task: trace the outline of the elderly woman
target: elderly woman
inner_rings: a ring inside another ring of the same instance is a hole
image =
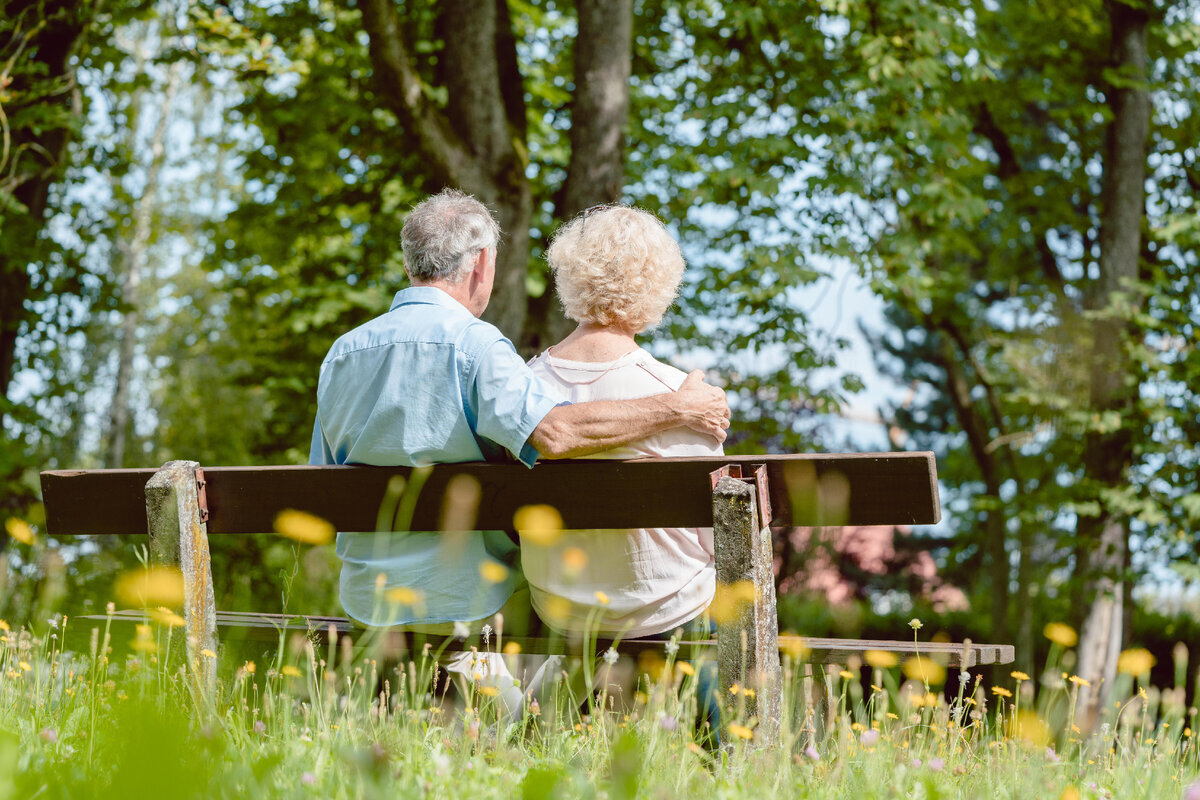
[[[676,296],[685,265],[679,246],[656,216],[635,208],[614,206],[592,208],[560,228],[547,253],[566,315],[579,324],[573,333],[529,362],[534,372],[573,402],[631,399],[677,390],[687,373],[658,361],[638,345],[635,336],[658,324]],[[711,529],[652,528],[615,532],[565,532],[552,546],[522,542],[522,560],[535,610],[551,627],[568,632],[592,631],[632,638],[669,632],[699,617],[710,604],[716,587]],[[619,459],[646,456],[709,456],[723,453],[711,438],[679,427],[593,457]]]

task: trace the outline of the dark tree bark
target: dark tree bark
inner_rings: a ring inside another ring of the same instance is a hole
[[[938,353],[938,361],[946,375],[946,389],[956,416],[967,437],[968,444],[984,483],[984,496],[988,498],[993,507],[988,510],[984,534],[986,538],[983,548],[992,571],[990,583],[992,636],[998,641],[1007,641],[1009,636],[1008,610],[1010,570],[1006,546],[1006,523],[1000,491],[1002,481],[994,453],[989,449],[987,424],[971,393],[972,386],[962,366],[968,356],[954,350],[951,335],[944,339]]]
[[[401,122],[406,136],[398,145],[416,149],[428,162],[431,191],[450,186],[468,192],[495,211],[507,238],[498,251],[496,284],[486,317],[512,338],[520,334],[526,315],[525,277],[530,255],[529,229],[532,212],[532,193],[524,172],[527,162],[523,148],[518,150],[514,134],[524,132],[524,103],[517,104],[513,87],[521,85],[514,51],[499,53],[498,46],[513,47],[511,32],[501,30],[500,24],[508,21],[504,0],[447,0],[440,8],[437,26],[445,42],[439,70],[448,92],[448,105],[442,110],[428,99],[401,29],[392,0],[366,0],[362,5],[364,27],[370,38],[370,52],[380,93]]]
[[[50,186],[60,178],[66,165],[67,149],[83,108],[70,58],[100,4],[38,0],[15,0],[5,3],[0,13],[5,18],[0,27],[0,73],[11,81],[5,92],[13,100],[3,106],[0,121],[0,199],[9,196],[25,208],[17,210],[0,203],[0,396],[6,397],[16,367],[15,348],[18,335],[30,316],[26,303],[33,293],[27,266],[39,258],[39,238],[45,221]],[[37,104],[57,110],[53,116],[40,115],[36,125],[23,126],[15,122],[22,111]]]
[[[1133,289],[1125,284],[1137,278],[1145,199],[1144,177],[1151,104],[1146,85],[1146,28],[1149,14],[1140,4],[1136,7],[1114,1],[1109,3],[1112,66],[1121,77],[1119,85],[1110,87],[1108,95],[1113,117],[1108,130],[1103,185],[1103,211],[1101,219],[1099,273],[1092,304],[1099,310],[1111,309],[1115,293]],[[1081,694],[1079,702],[1084,722],[1093,721],[1116,675],[1116,661],[1123,642],[1124,594],[1122,574],[1128,559],[1128,525],[1124,513],[1105,507],[1102,501],[1099,517],[1080,517],[1077,531],[1087,557],[1083,573],[1088,611],[1081,628],[1079,674],[1091,682],[1091,690]],[[1125,350],[1124,339],[1133,333],[1130,321],[1115,313],[1100,315],[1093,324],[1090,403],[1096,413],[1115,411],[1122,416],[1122,424],[1115,432],[1088,432],[1084,456],[1085,475],[1094,489],[1122,486],[1133,457],[1130,413],[1135,402],[1135,390],[1126,378],[1135,366]]]
[[[632,0],[577,0],[579,30],[574,53],[575,90],[571,110],[571,158],[556,210],[560,219],[568,220],[593,205],[620,202],[624,176],[626,132],[630,104],[629,85],[632,57]],[[575,326],[563,314],[554,289],[553,276],[547,276],[548,285],[543,295],[530,301],[530,313],[521,342],[528,351],[537,353],[565,337]]]
[[[496,284],[486,317],[530,353],[561,339],[570,330],[551,291],[531,302],[525,286],[531,253],[532,190],[525,174],[527,166],[524,92],[506,0],[446,0],[440,5],[436,27],[445,47],[438,59],[437,81],[447,89],[448,103],[441,109],[426,96],[391,0],[364,0],[362,21],[370,39],[370,52],[381,94],[406,131],[403,146],[417,149],[428,163],[431,192],[451,185],[471,193],[495,211],[506,236],[498,256]],[[632,30],[632,0],[582,0],[578,3],[579,35],[576,46],[576,81],[571,130],[572,158],[556,212],[564,219],[595,203],[619,200],[624,172],[624,128],[628,118]]]

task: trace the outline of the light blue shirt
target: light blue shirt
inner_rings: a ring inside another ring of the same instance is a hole
[[[444,291],[430,287],[412,287],[398,292],[388,312],[338,338],[321,365],[317,394],[318,411],[310,453],[310,464],[419,465],[505,459],[510,454],[531,468],[539,456],[527,439],[547,413],[563,400],[553,389],[537,378],[497,328],[477,318]],[[419,624],[475,620],[492,615],[508,600],[519,578],[515,546],[502,531],[478,533],[338,533],[336,550],[343,563],[339,596],[347,615],[367,625]],[[493,584],[481,578],[481,566],[491,561],[509,566],[506,580]],[[409,606],[394,601],[407,593],[388,590],[410,588],[420,600]]]

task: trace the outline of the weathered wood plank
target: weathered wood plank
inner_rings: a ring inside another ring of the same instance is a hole
[[[544,462],[531,470],[519,465],[478,463],[439,465],[433,469],[420,496],[412,526],[415,530],[442,530],[442,505],[449,479],[462,473],[478,480],[484,490],[473,529],[510,529],[514,511],[525,504],[548,504],[560,510],[569,529],[672,526],[707,527],[713,524],[709,473],[727,464],[766,465],[771,492],[772,526],[813,525],[933,524],[941,519],[934,459],[932,453],[869,453],[645,459],[626,461],[585,460]],[[402,467],[283,467],[206,467],[210,535],[271,532],[275,515],[285,507],[307,511],[329,520],[340,530],[373,530],[391,477],[411,475],[411,469]],[[75,535],[146,534],[143,487],[156,470],[46,471],[41,476],[49,534],[59,536]]]
[[[852,657],[860,658],[869,650],[888,651],[903,657],[918,652],[950,667],[961,667],[964,648],[969,652],[969,666],[1013,663],[1014,646],[996,644],[923,642],[916,646],[911,640],[864,640],[779,636],[780,651],[793,654],[795,663],[826,664],[844,664]],[[309,615],[304,616],[247,612],[217,611],[216,622],[229,639],[238,637],[258,641],[278,641],[279,633],[308,635],[314,642],[325,643],[331,624],[340,636],[363,637],[368,632],[344,617]],[[503,642],[514,642],[521,646],[522,652],[546,654],[580,654],[579,639],[563,637],[518,637],[504,636]],[[618,642],[603,638],[597,641],[596,652],[602,652],[614,644],[619,652],[631,655],[646,651],[666,653],[667,642],[660,639],[631,639]],[[715,657],[716,639],[679,641],[679,657]],[[446,640],[446,652],[485,647],[480,637],[453,640],[449,637],[426,636],[436,649]],[[125,622],[143,622],[145,613],[135,610],[121,610],[114,615],[113,620]],[[106,618],[102,615],[76,617],[73,625],[102,625]]]

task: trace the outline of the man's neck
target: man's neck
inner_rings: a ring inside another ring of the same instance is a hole
[[[470,302],[469,281],[463,281],[456,283],[452,283],[445,281],[428,281],[424,282],[412,281],[413,287],[430,288],[437,289],[448,295],[470,311],[471,306]]]

